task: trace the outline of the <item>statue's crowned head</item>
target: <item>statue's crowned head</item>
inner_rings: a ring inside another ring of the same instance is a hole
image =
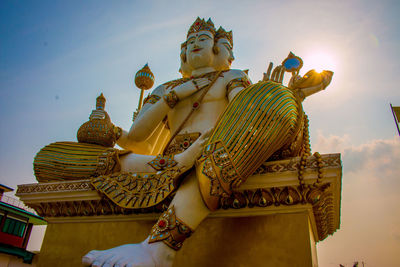
[[[181,58],[183,62],[188,65],[187,68],[198,69],[196,68],[210,67],[214,67],[216,70],[229,69],[230,65],[234,58],[232,51],[233,42],[232,37],[232,31],[228,32],[221,27],[217,30],[216,30],[213,22],[209,19],[206,21],[198,17],[188,30],[187,39],[181,50]]]
[[[197,18],[193,24],[191,26],[187,34],[187,37],[188,39],[191,34],[197,33],[201,31],[209,31],[214,36],[216,32],[216,30],[214,24],[211,20],[210,17],[207,22],[203,19],[200,19],[198,16]]]
[[[224,28],[220,27],[216,33],[215,38],[214,53],[215,51],[217,55],[215,59],[214,65],[217,70],[226,70],[230,68],[231,64],[234,59],[233,52],[233,42],[232,31],[227,32]]]

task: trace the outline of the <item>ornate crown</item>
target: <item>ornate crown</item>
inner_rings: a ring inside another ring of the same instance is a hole
[[[214,24],[211,20],[210,17],[207,22],[203,19],[200,19],[198,16],[197,18],[193,24],[191,26],[187,34],[187,36],[188,36],[193,33],[201,31],[210,31],[214,36],[216,32]]]
[[[228,40],[232,47],[233,47],[233,36],[232,31],[227,32],[224,28],[220,27],[219,28],[215,35],[215,39],[219,39],[224,38]]]
[[[181,44],[181,49],[183,49],[187,47],[187,42],[186,41],[182,43]]]

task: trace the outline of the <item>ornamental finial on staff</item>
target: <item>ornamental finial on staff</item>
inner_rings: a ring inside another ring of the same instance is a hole
[[[153,86],[154,82],[154,76],[148,65],[147,63],[143,68],[138,71],[135,76],[135,84],[141,91],[139,103],[137,112],[141,109],[143,101],[143,97],[144,91],[149,89]]]

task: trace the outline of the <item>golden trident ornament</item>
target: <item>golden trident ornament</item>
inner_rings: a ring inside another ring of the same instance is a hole
[[[149,89],[153,86],[154,82],[154,76],[147,63],[143,68],[138,71],[135,76],[135,84],[141,91],[137,112],[139,112],[141,108],[143,103],[143,99],[144,91]]]

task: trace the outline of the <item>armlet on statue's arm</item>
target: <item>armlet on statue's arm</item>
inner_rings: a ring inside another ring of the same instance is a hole
[[[144,100],[144,105],[148,103],[150,104],[154,104],[160,100],[161,98],[160,96],[151,94],[152,95],[148,95]]]
[[[161,99],[164,93],[165,89],[164,85],[161,85],[154,89],[151,94],[146,97],[143,102],[143,106],[138,115],[138,117],[141,117],[144,113]]]
[[[247,75],[244,75],[244,76],[236,78],[232,80],[227,84],[226,88],[226,92],[227,98],[231,100],[239,91],[246,88],[252,84],[250,80]]]

